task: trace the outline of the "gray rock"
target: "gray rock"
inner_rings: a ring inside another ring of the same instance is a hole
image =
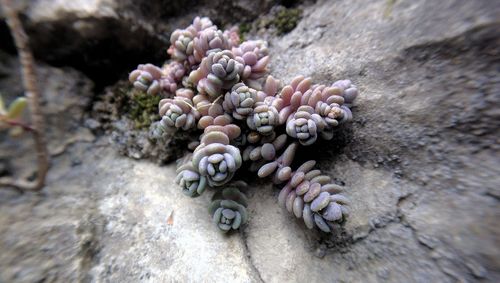
[[[290,226],[293,216],[264,225],[265,217],[287,211],[274,209],[271,199],[262,204],[261,195],[250,200],[250,206],[258,204],[248,227],[249,250],[264,281],[279,282],[371,281],[412,282],[439,281],[471,281],[481,278],[494,282],[499,280],[498,265],[499,252],[495,247],[500,231],[497,224],[499,171],[498,148],[500,117],[494,102],[500,100],[500,83],[498,79],[499,27],[497,20],[500,10],[498,6],[460,1],[443,1],[397,2],[391,7],[386,0],[378,3],[365,1],[333,2],[322,1],[304,11],[304,18],[290,34],[272,41],[273,75],[287,81],[299,74],[311,76],[315,82],[324,83],[347,77],[362,89],[353,109],[355,121],[337,133],[333,141],[304,152],[304,156],[318,158],[320,167],[337,180],[346,184],[346,194],[352,201],[350,217],[339,233],[326,237],[304,231],[305,226],[298,221],[297,227]],[[329,249],[326,256],[320,260],[313,257],[314,250],[325,242]],[[272,235],[273,240],[264,238],[270,226],[276,226],[276,222],[281,223]],[[422,243],[420,235],[433,239],[432,244]],[[269,251],[291,251],[287,256]],[[270,263],[280,259],[278,270]]]
[[[93,142],[95,138],[89,129],[82,127],[82,121],[93,96],[93,83],[83,75],[71,68],[56,68],[38,63],[36,70],[38,78],[38,86],[40,91],[42,112],[48,126],[45,130],[48,142],[49,152],[53,155],[63,154],[67,147],[77,142]],[[16,97],[23,96],[24,92],[20,78],[21,72],[17,58],[12,57],[0,51],[0,92],[7,103]],[[11,168],[15,172],[23,171],[29,176],[33,173],[32,166],[36,156],[22,153],[34,152],[31,136],[27,133],[18,138],[8,138],[1,132],[2,138],[1,144],[4,148],[0,156],[0,160],[9,160],[16,151],[20,155],[15,158],[27,163],[17,162],[17,169],[24,169],[31,168],[28,170],[18,170]],[[24,120],[29,121],[29,117],[26,114]]]
[[[236,1],[208,0],[200,1],[160,0],[156,1],[142,0],[111,0],[89,1],[39,0],[29,1],[12,1],[23,16],[25,28],[30,36],[30,42],[35,56],[41,60],[60,66],[71,66],[83,72],[101,87],[114,82],[141,63],[148,62],[159,63],[167,59],[166,50],[169,44],[169,34],[176,28],[188,26],[194,17],[198,15],[209,16],[219,24],[225,25],[238,23],[244,20],[252,20],[269,9],[275,1],[271,0],[258,1],[240,0]],[[0,40],[7,43],[11,41],[7,28],[0,26]],[[2,49],[6,48],[13,51],[11,44],[2,44]],[[4,18],[0,9],[0,19]]]

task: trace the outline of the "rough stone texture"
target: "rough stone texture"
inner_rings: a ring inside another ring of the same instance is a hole
[[[495,223],[498,216],[500,115],[497,103],[500,99],[499,60],[499,7],[490,3],[473,3],[465,1],[397,1],[393,7],[388,6],[389,1],[341,1],[333,3],[325,1],[306,9],[304,19],[293,32],[272,42],[273,75],[288,78],[301,74],[312,76],[314,80],[321,83],[348,77],[362,89],[354,110],[355,122],[336,137],[336,148],[327,155],[322,153],[332,145],[323,142],[322,148],[307,152],[320,160],[320,166],[349,188],[347,194],[353,201],[352,215],[342,231],[344,237],[352,237],[347,246],[339,249],[338,239],[322,239],[317,243],[292,236],[291,231],[278,230],[280,236],[273,235],[283,246],[277,250],[295,250],[277,277],[268,264],[280,256],[270,257],[263,246],[259,222],[252,221],[249,226],[249,248],[265,281],[305,281],[312,273],[319,282],[329,277],[341,281],[471,281],[479,279],[499,281],[499,254],[498,248],[500,230]],[[303,269],[293,269],[297,261],[292,259],[305,253],[294,249],[309,246],[309,250],[324,249],[325,258],[318,260],[305,260],[302,264],[321,271],[303,274]],[[260,204],[256,211],[274,210],[271,206]]]
[[[271,40],[273,75],[288,82],[297,74],[311,75],[316,82],[325,83],[348,77],[362,90],[354,110],[355,122],[341,130],[333,141],[302,152],[300,158],[317,158],[321,167],[347,189],[346,194],[352,201],[351,218],[331,236],[308,230],[300,221],[277,205],[277,190],[261,181],[250,188],[250,220],[241,233],[227,237],[220,235],[208,220],[208,194],[195,200],[184,197],[173,183],[174,166],[163,167],[118,156],[108,144],[106,135],[93,143],[78,142],[54,159],[47,186],[41,194],[22,194],[0,189],[0,281],[121,281],[292,282],[500,282],[499,228],[497,224],[500,190],[499,132],[500,56],[500,8],[492,1],[445,0],[441,1],[381,1],[358,0],[354,1],[320,1],[304,9],[303,19],[293,32]],[[2,143],[0,152],[5,159],[16,151]],[[11,158],[12,163],[24,163],[21,159]],[[7,88],[0,79],[0,90]]]
[[[72,66],[82,71],[97,83],[97,87],[103,87],[121,77],[142,62],[160,63],[167,58],[166,52],[169,42],[169,34],[176,28],[187,26],[196,15],[210,16],[218,23],[225,25],[255,19],[259,14],[267,11],[272,6],[273,0],[252,1],[247,0],[229,1],[160,0],[156,1],[142,0],[74,0],[70,1],[60,0],[24,0],[13,1],[25,19],[25,25],[35,54],[38,59],[60,66]],[[4,22],[0,20],[0,41],[5,42],[0,48],[14,52],[13,46],[9,43],[10,35]]]
[[[150,108],[146,108],[138,104],[137,100],[132,97],[137,94],[131,88],[128,81],[125,82],[118,82],[117,84],[107,88],[93,102],[92,108],[84,124],[91,128],[96,134],[104,134],[110,137],[109,140],[117,149],[123,155],[136,159],[148,159],[161,165],[175,160],[183,156],[187,147],[187,142],[198,137],[190,137],[189,134],[178,133],[174,135],[169,133],[159,134],[155,130],[158,123],[154,123],[147,127],[137,127],[138,117],[133,117],[132,111],[137,116],[146,113],[148,118],[147,122],[159,120],[157,102]],[[140,125],[145,121],[140,121]],[[135,110],[130,110],[135,107]]]
[[[81,141],[92,142],[95,138],[89,129],[82,127],[82,121],[92,99],[93,82],[72,68],[56,68],[38,63],[37,67],[38,83],[42,98],[41,105],[47,124],[46,134],[49,142],[49,152],[53,155],[62,154],[69,145]],[[33,148],[31,136],[27,133],[18,138],[8,138],[1,132],[3,150],[0,153],[0,162],[12,173],[20,173],[29,176],[33,174],[34,157],[29,154],[21,154],[32,152]],[[7,102],[12,100],[16,97],[23,96],[24,92],[20,76],[21,72],[18,60],[0,51],[0,92]],[[16,163],[9,160],[14,151],[20,154],[15,159],[22,159],[27,163],[18,162],[18,170],[11,168],[10,163]],[[25,120],[30,121],[27,114]]]

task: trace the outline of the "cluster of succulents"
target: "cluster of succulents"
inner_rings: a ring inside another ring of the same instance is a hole
[[[161,68],[149,64],[141,65],[131,73],[129,78],[134,87],[153,95],[160,95],[159,112],[161,119],[157,130],[169,133],[180,131],[200,132],[199,140],[190,143],[191,154],[179,160],[176,181],[187,196],[196,197],[207,191],[215,192],[209,211],[217,227],[224,232],[237,229],[248,220],[247,205],[248,201],[244,193],[245,183],[232,179],[241,167],[247,168],[261,178],[267,178],[282,188],[277,202],[298,218],[301,218],[309,229],[316,227],[325,232],[331,232],[335,222],[342,222],[349,212],[347,198],[341,194],[342,187],[333,183],[330,177],[322,174],[320,170],[314,168],[316,162],[310,159],[294,169],[293,163],[296,152],[302,147],[314,144],[318,139],[331,140],[335,134],[336,127],[353,119],[350,107],[358,93],[355,85],[348,80],[341,80],[329,85],[313,84],[311,78],[299,76],[286,85],[269,75],[269,55],[267,43],[259,40],[240,42],[235,28],[225,31],[219,30],[209,19],[197,17],[189,27],[172,32],[168,52],[172,59]]]

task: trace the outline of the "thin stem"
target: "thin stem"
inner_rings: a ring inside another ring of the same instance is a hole
[[[34,130],[31,132],[33,136],[35,144],[35,148],[37,155],[37,162],[38,166],[37,179],[33,182],[15,181],[4,178],[0,179],[0,186],[5,186],[14,187],[23,190],[40,190],[44,185],[49,166],[49,156],[45,136],[45,125],[43,116],[40,109],[39,96],[36,79],[34,64],[34,59],[28,44],[28,37],[24,30],[17,14],[13,7],[11,0],[1,0],[2,8],[13,37],[15,45],[17,49],[20,60],[22,73],[22,80],[30,108],[32,126]]]
[[[20,121],[12,120],[10,120],[4,117],[0,116],[0,122],[2,122],[7,124],[11,126],[17,126],[22,128],[23,130],[28,131],[34,131],[34,128],[29,125],[24,123]]]

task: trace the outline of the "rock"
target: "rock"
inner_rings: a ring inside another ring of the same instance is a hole
[[[196,15],[209,16],[218,23],[224,25],[237,23],[243,20],[252,20],[269,9],[274,1],[266,0],[257,2],[247,0],[229,1],[187,1],[109,0],[79,1],[49,0],[24,1],[13,1],[25,20],[24,24],[30,37],[30,44],[37,58],[58,66],[71,66],[81,71],[97,83],[99,88],[123,78],[140,63],[149,62],[159,64],[167,58],[166,50],[169,44],[169,34],[176,28],[187,26]],[[2,22],[0,28],[0,42],[11,42],[10,34]],[[14,50],[11,44],[2,45],[2,49]]]
[[[42,112],[44,114],[47,125],[46,129],[49,151],[52,155],[58,155],[63,153],[69,145],[79,141],[92,142],[95,138],[89,129],[82,127],[82,121],[93,96],[93,82],[77,71],[68,67],[64,68],[56,68],[41,64],[37,64],[36,72],[38,77],[38,86],[40,91]],[[23,96],[24,92],[20,77],[19,60],[0,51],[0,89],[6,101],[11,101],[16,97]],[[20,153],[17,169],[31,168],[35,158],[34,154],[20,154],[24,152],[33,152],[33,146],[31,136],[26,133],[18,138],[2,138],[2,146],[6,147],[0,156],[0,160],[12,156],[13,151]],[[29,121],[28,115],[24,118]],[[23,164],[22,160],[27,162]],[[29,171],[28,175],[33,173]]]
[[[304,18],[291,33],[271,41],[273,76],[289,81],[295,76],[301,74],[312,77],[315,82],[326,83],[345,78],[350,79],[362,89],[353,109],[355,121],[339,131],[333,141],[321,143],[318,147],[299,153],[305,158],[317,157],[320,168],[346,186],[346,194],[352,201],[350,216],[340,232],[327,237],[305,231],[305,226],[292,215],[267,221],[268,215],[284,214],[287,210],[274,208],[275,200],[266,200],[272,194],[260,194],[249,201],[253,217],[248,226],[248,247],[264,281],[308,281],[321,282],[344,281],[379,281],[371,270],[381,269],[386,281],[474,281],[476,277],[484,277],[493,282],[499,280],[498,265],[499,251],[494,247],[500,231],[496,223],[499,175],[498,148],[500,117],[494,102],[500,100],[500,82],[498,78],[499,24],[494,20],[499,11],[498,7],[464,1],[420,2],[397,2],[392,6],[386,1],[376,3],[366,1],[334,2],[321,1],[304,10]],[[317,247],[325,244],[329,247],[326,256],[321,261],[313,256]],[[435,240],[432,250],[418,240],[420,233]],[[372,226],[364,236],[359,237],[359,230]],[[267,238],[269,227],[274,227],[271,239]],[[271,264],[280,260],[279,268]]]

